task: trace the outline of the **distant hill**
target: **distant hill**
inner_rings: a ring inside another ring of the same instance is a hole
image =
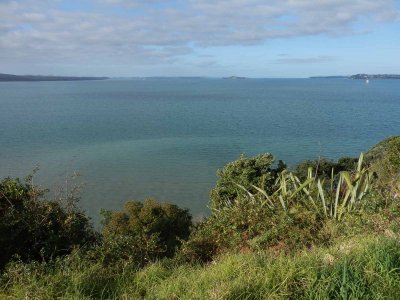
[[[246,79],[246,77],[232,76],[228,77],[224,77],[223,79],[235,79],[233,80],[238,79]]]
[[[309,78],[315,79],[319,79],[317,78],[324,79],[345,78],[350,79],[363,79],[361,80],[370,79],[400,79],[400,75],[394,74],[354,74],[356,75],[346,76],[314,76]]]
[[[101,80],[110,79],[107,77],[83,77],[61,76],[54,76],[32,75],[20,75],[4,74],[0,74],[0,81],[53,81],[71,81],[92,80]]]
[[[314,79],[328,79],[343,78],[349,78],[349,76],[314,76],[309,78]]]
[[[394,74],[358,74],[350,76],[351,79],[400,79],[400,75]]]

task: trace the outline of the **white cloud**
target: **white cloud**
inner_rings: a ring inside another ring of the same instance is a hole
[[[75,63],[130,62],[136,64],[163,63],[167,64],[175,62],[178,58],[192,53],[194,47],[259,44],[274,38],[287,38],[312,35],[348,35],[363,32],[369,28],[355,29],[354,25],[359,20],[368,20],[371,27],[380,22],[390,22],[398,20],[399,14],[394,2],[389,0],[270,0],[189,0],[165,1],[153,0],[149,1],[139,0],[93,0],[93,5],[124,9],[125,14],[119,14],[99,7],[90,11],[63,10],[58,6],[63,1],[55,0],[0,1],[0,61],[29,61]],[[303,61],[328,61],[327,57],[322,56],[316,58],[280,59],[280,63],[299,63]],[[155,8],[154,3],[163,5]]]
[[[300,57],[292,58],[279,58],[274,62],[281,64],[307,64],[324,63],[331,62],[336,60],[336,57],[332,56],[328,56],[320,55],[321,56],[309,57],[304,57],[298,58]]]

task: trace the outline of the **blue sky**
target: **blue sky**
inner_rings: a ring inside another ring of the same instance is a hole
[[[13,0],[0,0],[0,73],[29,74],[129,76],[208,76],[215,77],[235,75],[253,77],[305,77],[319,75],[344,75],[358,73],[400,73],[400,1],[382,0],[179,0]]]

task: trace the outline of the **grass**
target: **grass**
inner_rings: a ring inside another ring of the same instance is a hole
[[[142,288],[146,293],[146,299],[319,299],[366,299],[393,298],[400,293],[400,249],[397,241],[368,238],[363,240],[354,240],[336,247],[327,249],[316,249],[311,252],[306,252],[293,256],[287,256],[283,255],[276,257],[265,252],[229,255],[224,255],[212,264],[202,267],[194,267],[182,266],[171,271],[168,277],[160,278],[155,275],[165,268],[160,263],[152,266],[142,271],[137,274],[137,281],[143,283]]]
[[[101,265],[91,264],[77,255],[48,264],[17,264],[9,269],[9,274],[4,277],[0,299],[167,299],[395,299],[400,293],[400,242],[394,238],[368,236],[344,240],[329,248],[316,248],[290,255],[281,254],[277,255],[268,252],[228,253],[219,257],[210,264],[202,265],[178,264],[175,260],[167,259],[154,263],[141,270],[130,268],[129,264],[114,266],[104,269]]]

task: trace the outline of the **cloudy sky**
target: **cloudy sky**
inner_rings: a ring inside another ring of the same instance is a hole
[[[27,74],[131,76],[227,76],[234,75],[254,77],[304,77],[316,75],[334,75],[360,73],[400,73],[400,1],[382,0],[143,0],[0,0],[0,73]]]

